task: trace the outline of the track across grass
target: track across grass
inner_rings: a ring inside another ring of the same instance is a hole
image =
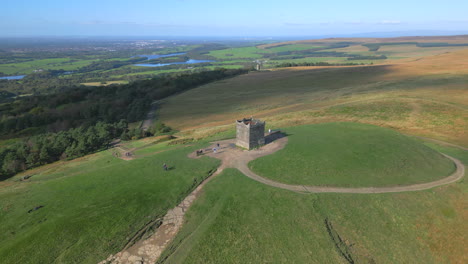
[[[371,125],[352,123],[326,123],[289,128],[285,130],[290,135],[288,143],[285,148],[274,154],[262,157],[249,163],[250,168],[260,176],[284,183],[320,186],[359,187],[376,187],[406,185],[429,182],[446,177],[452,173],[455,169],[453,162],[415,140],[391,130]]]
[[[455,263],[466,260],[465,248],[466,238],[461,230],[468,228],[466,216],[463,212],[467,188],[466,181],[419,192],[380,194],[299,194],[267,186],[251,180],[234,169],[227,169],[205,186],[203,194],[198,198],[187,213],[184,226],[158,263],[316,263],[349,263],[349,259],[356,263]],[[446,147],[436,146],[435,148],[468,163],[468,153],[462,150]]]
[[[172,149],[136,160],[126,161],[113,157],[111,150],[102,152],[69,162],[48,165],[25,173],[33,175],[28,182],[16,182],[22,175],[16,176],[0,187],[0,233],[3,237],[0,241],[0,258],[2,263],[95,263],[122,249],[129,240],[142,228],[150,222],[165,215],[167,211],[175,206],[218,166],[219,162],[209,158],[194,160],[187,158],[187,154],[200,146]],[[167,163],[170,171],[163,171],[162,163]],[[28,213],[28,211],[39,206],[43,207]]]

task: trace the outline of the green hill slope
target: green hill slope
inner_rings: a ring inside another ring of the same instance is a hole
[[[252,161],[249,165],[251,169],[260,175],[281,182],[293,184],[353,187],[371,187],[405,185],[427,182],[446,177],[455,170],[454,164],[449,160],[433,150],[414,140],[392,130],[371,125],[354,123],[326,123],[289,128],[285,130],[289,135],[289,141],[285,148],[274,154]]]
[[[466,215],[462,213],[467,189],[466,181],[420,192],[381,194],[299,194],[267,186],[249,179],[234,169],[229,169],[204,186],[204,192],[195,202],[186,214],[186,222],[174,241],[168,248],[159,263],[350,263],[349,258],[356,263],[458,263],[466,259],[465,249],[466,237],[460,230],[466,230],[467,226]],[[466,151],[441,147],[436,148],[461,160],[466,164],[468,157]]]
[[[0,263],[96,263],[121,250],[130,239],[147,224],[165,215],[168,209],[175,207],[193,189],[218,166],[217,160],[205,158],[198,160],[188,159],[187,154],[197,146],[185,148],[168,146],[157,149],[163,152],[132,160],[126,161],[113,157],[111,150],[98,153],[94,155],[57,165],[53,164],[27,172],[34,175],[29,182],[16,182],[19,176],[10,180],[0,187],[0,235]],[[167,163],[171,169],[163,172],[162,163]],[[39,206],[43,207],[28,213],[29,210]]]

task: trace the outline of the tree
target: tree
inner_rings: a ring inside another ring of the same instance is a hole
[[[20,171],[21,167],[20,161],[17,156],[15,152],[10,151],[5,155],[2,166],[2,170],[8,174],[15,174]]]
[[[43,145],[40,152],[39,157],[41,163],[44,164],[48,164],[46,163],[50,162],[51,156],[50,158],[49,152],[46,145]]]

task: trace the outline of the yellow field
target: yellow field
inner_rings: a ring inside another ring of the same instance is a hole
[[[89,86],[107,86],[113,84],[125,84],[129,82],[127,81],[108,81],[104,83],[104,84],[100,82],[95,82],[81,83],[82,85]]]
[[[437,36],[411,37],[413,36],[407,37],[383,38],[335,38],[321,39],[305,40],[293,41],[260,45],[259,44],[258,48],[271,48],[277,46],[288,44],[326,43],[345,42],[375,43],[390,42],[421,42],[425,43],[438,42],[451,43],[453,44],[468,43],[468,35],[461,35],[459,36]]]

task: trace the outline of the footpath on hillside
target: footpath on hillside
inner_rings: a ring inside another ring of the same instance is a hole
[[[282,183],[265,178],[258,175],[252,171],[248,167],[249,162],[263,156],[271,154],[283,148],[287,143],[287,137],[282,137],[256,150],[247,151],[240,149],[234,146],[235,140],[233,139],[219,142],[221,146],[225,146],[215,153],[211,152],[206,155],[222,160],[222,168],[236,168],[248,177],[254,180],[270,186],[300,193],[357,193],[361,194],[372,193],[389,193],[415,191],[425,190],[455,182],[461,179],[464,175],[465,168],[462,162],[454,158],[442,153],[446,157],[452,160],[456,166],[456,170],[448,177],[438,180],[426,183],[408,185],[404,186],[382,187],[343,188],[343,187],[316,186],[302,185],[295,185]]]
[[[162,222],[156,232],[147,239],[139,241],[114,255],[110,255],[107,259],[100,262],[100,264],[113,263],[155,263],[165,249],[175,237],[182,226],[185,213],[199,195],[203,187],[215,176],[219,174],[226,168],[236,168],[249,178],[264,184],[274,187],[292,191],[298,193],[353,193],[360,194],[383,193],[418,191],[430,189],[435,187],[452,183],[458,181],[464,176],[465,168],[462,162],[454,158],[444,154],[443,155],[452,160],[456,166],[456,171],[446,178],[431,182],[404,186],[384,187],[348,188],[299,185],[285,184],[261,177],[253,172],[248,167],[248,163],[253,160],[263,156],[271,154],[285,147],[288,141],[288,137],[280,137],[258,149],[249,151],[241,149],[235,146],[235,139],[226,140],[213,143],[200,154],[193,152],[189,154],[189,158],[199,158],[205,155],[221,160],[221,164],[218,168],[217,171],[204,181],[177,206],[169,211],[160,221]],[[464,147],[456,146],[462,149]]]

